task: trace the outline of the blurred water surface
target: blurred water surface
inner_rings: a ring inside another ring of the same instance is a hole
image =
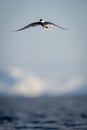
[[[0,130],[87,130],[87,97],[85,96],[83,97],[74,97],[50,98],[44,97],[46,98],[38,98],[34,99],[22,98],[4,97],[0,97]]]

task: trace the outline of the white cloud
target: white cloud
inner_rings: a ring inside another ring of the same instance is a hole
[[[59,95],[67,93],[72,91],[82,86],[86,83],[87,83],[87,82],[86,78],[85,78],[81,76],[77,76],[69,77],[70,78],[66,77],[62,76],[63,77],[57,76],[60,78],[56,78],[56,80],[54,75],[53,78],[47,78],[46,76],[46,80],[44,77],[43,79],[35,74],[32,74],[25,71],[19,68],[16,68],[15,67],[8,69],[9,70],[5,73],[9,73],[8,74],[11,78],[12,76],[11,80],[14,80],[13,84],[9,84],[9,81],[7,85],[7,80],[5,83],[5,80],[0,80],[0,91],[6,93],[11,94],[24,96],[31,97],[35,97],[39,96],[43,94]]]
[[[54,80],[53,78],[48,84],[47,90],[49,94],[50,93],[51,93],[59,95],[63,94],[68,93],[78,88],[79,88],[86,83],[87,83],[87,81],[85,77],[79,76],[75,76],[73,77],[68,78],[64,77],[66,78],[62,77],[61,78]]]
[[[39,77],[34,74],[30,74],[22,70],[17,68],[15,68],[11,69],[13,68],[9,69],[10,75],[13,77],[20,80],[18,81],[20,82],[18,82],[13,85],[12,92],[16,94],[24,96],[35,97],[41,95],[45,88],[45,82]]]
[[[13,91],[15,92],[13,93],[19,94],[25,96],[35,97],[41,95],[44,90],[45,85],[44,84],[44,83],[40,78],[35,76],[28,75],[24,77],[20,82],[15,85]]]
[[[13,67],[8,69],[8,73],[14,78],[21,79],[19,78],[23,78],[23,74],[24,76],[25,72],[19,68]]]

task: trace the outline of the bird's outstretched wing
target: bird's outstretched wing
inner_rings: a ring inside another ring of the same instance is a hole
[[[26,26],[15,31],[20,31],[28,28],[33,27],[40,25],[40,22],[36,22],[29,24]]]
[[[69,30],[66,28],[64,28],[57,25],[51,22],[44,22],[47,24],[52,26],[52,25],[64,30]]]

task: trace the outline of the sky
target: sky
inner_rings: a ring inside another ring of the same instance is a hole
[[[14,0],[16,1],[11,0],[5,1],[7,0],[0,0],[0,92],[2,93],[15,94],[19,95],[35,97],[43,94],[58,95],[65,94],[69,92],[74,92],[78,90],[82,92],[82,88],[87,91],[87,12],[87,0],[45,0],[47,1],[39,0]],[[41,18],[47,21],[52,22],[60,26],[69,29],[67,30],[62,30],[58,28],[55,28],[48,31],[43,29],[42,27],[37,27],[28,29],[18,32],[14,32],[15,30],[25,26],[32,22],[37,22]]]

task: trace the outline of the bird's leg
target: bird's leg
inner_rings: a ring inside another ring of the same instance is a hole
[[[50,27],[47,25],[45,25],[45,28],[48,29]]]

